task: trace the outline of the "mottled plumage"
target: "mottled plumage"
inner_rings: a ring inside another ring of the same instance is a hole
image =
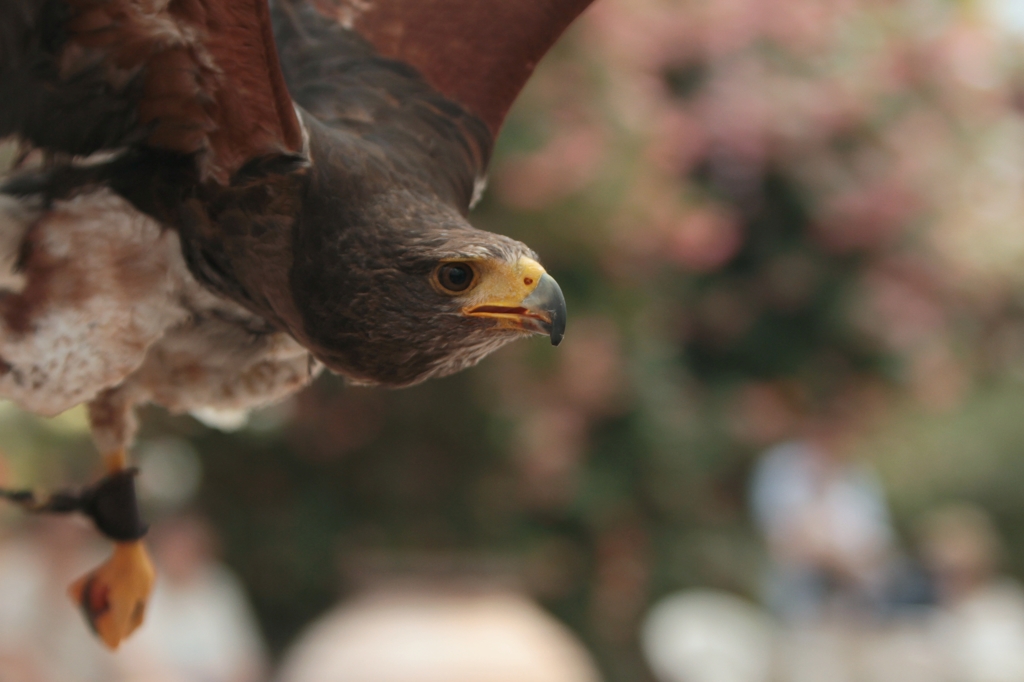
[[[105,644],[114,648],[142,622],[155,574],[144,547],[124,450],[134,437],[134,405],[152,401],[174,411],[243,410],[278,399],[306,384],[324,365],[357,383],[402,386],[457,371],[518,336],[542,331],[558,344],[564,328],[565,304],[557,285],[523,243],[474,229],[465,217],[481,190],[493,141],[505,113],[539,58],[589,0],[352,0],[306,4],[282,0],[273,11],[264,0],[0,0],[0,137],[16,137],[25,153],[0,187],[0,395],[44,415],[87,401],[93,434],[109,469],[86,508],[118,511],[94,517],[100,530],[120,527],[112,559],[72,584],[71,594]],[[42,510],[32,496],[6,490],[4,496]]]
[[[0,395],[47,415],[90,400],[96,438],[105,452],[130,442],[132,405],[151,400],[174,410],[243,409],[278,399],[306,383],[324,365],[355,382],[399,387],[463,369],[515,337],[542,331],[559,340],[565,315],[561,295],[528,246],[472,227],[465,217],[483,182],[493,141],[508,107],[537,61],[588,0],[386,0],[312,4],[283,2],[269,10],[263,0],[0,0],[0,136],[15,136],[43,162],[25,165],[6,179],[0,198]]]

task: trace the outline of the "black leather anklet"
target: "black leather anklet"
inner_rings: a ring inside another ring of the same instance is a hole
[[[44,501],[38,501],[33,491],[0,489],[0,496],[32,513],[68,513],[79,512],[91,518],[99,531],[108,538],[117,542],[127,542],[142,539],[149,527],[141,521],[135,488],[135,478],[138,473],[136,468],[117,470],[77,493],[69,491],[57,491]]]

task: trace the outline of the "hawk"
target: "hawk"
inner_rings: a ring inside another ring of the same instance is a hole
[[[564,334],[566,311],[561,291],[529,246],[474,228],[465,217],[482,191],[493,143],[507,111],[539,59],[591,0],[274,0],[109,0],[0,0],[0,136],[18,139],[23,152],[0,188],[0,396],[47,416],[87,402],[93,435],[111,473],[107,480],[90,490],[90,509],[134,509],[133,487],[124,484],[125,450],[134,436],[134,406],[150,401],[176,412],[247,409],[280,399],[308,383],[324,367],[360,384],[400,387],[461,370],[515,338],[541,332],[557,345]],[[112,559],[71,588],[100,637],[113,648],[140,623],[153,577],[137,520],[121,520]]]

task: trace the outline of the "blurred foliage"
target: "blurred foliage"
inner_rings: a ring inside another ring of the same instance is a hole
[[[223,434],[187,418],[148,412],[139,448],[170,438],[189,442],[198,452],[204,477],[196,504],[213,518],[223,537],[225,557],[250,586],[267,635],[276,651],[347,588],[345,560],[366,550],[470,551],[514,558],[528,590],[584,637],[612,680],[647,680],[635,642],[635,622],[653,599],[669,590],[700,583],[754,595],[762,553],[745,514],[746,474],[759,450],[793,433],[803,413],[829,402],[842,402],[863,419],[862,451],[877,461],[889,484],[897,518],[913,544],[913,518],[936,501],[969,497],[992,510],[1011,542],[1010,567],[1024,574],[1024,252],[1024,129],[1019,48],[990,6],[965,1],[789,0],[598,0],[538,69],[505,126],[492,168],[491,189],[474,216],[476,224],[529,242],[565,289],[572,317],[565,343],[555,350],[540,340],[519,343],[460,375],[399,392],[347,388],[330,376],[286,404],[258,413],[239,433]],[[0,426],[16,477],[40,481],[84,476],[83,440],[3,411]],[[58,461],[79,462],[59,475],[48,472]]]

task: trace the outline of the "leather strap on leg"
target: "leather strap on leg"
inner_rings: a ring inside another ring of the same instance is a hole
[[[99,531],[108,538],[117,542],[139,541],[146,533],[149,527],[141,521],[135,488],[136,468],[118,470],[109,474],[90,486],[77,493],[66,491],[54,492],[46,501],[39,501],[32,491],[0,489],[0,496],[32,513],[65,513],[80,512],[92,519]]]

